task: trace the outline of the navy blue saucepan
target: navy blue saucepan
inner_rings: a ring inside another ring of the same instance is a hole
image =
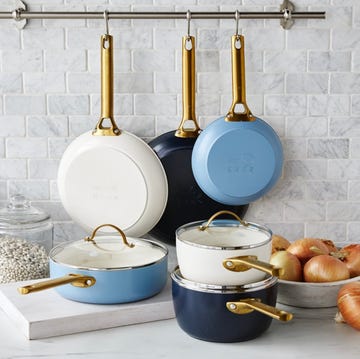
[[[259,336],[269,328],[273,318],[286,322],[292,319],[292,314],[275,308],[277,298],[278,278],[270,275],[264,280],[240,286],[218,286],[193,282],[185,279],[177,267],[171,274],[173,303],[178,324],[188,335],[201,340],[213,342],[238,342],[250,340]]]
[[[192,172],[191,162],[193,147],[201,131],[196,119],[195,110],[195,38],[192,36],[184,36],[182,40],[182,95],[183,117],[178,129],[164,133],[152,140],[149,144],[158,156],[166,173],[168,185],[168,198],[166,206],[161,218],[150,232],[157,238],[163,241],[171,244],[175,244],[175,230],[180,226],[185,223],[193,222],[199,218],[208,218],[214,213],[220,210],[225,209],[232,211],[242,218],[243,218],[249,206],[245,202],[238,206],[232,205],[227,206],[214,200],[204,193],[197,183]],[[191,121],[193,125],[193,129],[185,126]]]
[[[232,61],[233,101],[229,113],[211,123],[199,136],[195,144],[192,154],[192,168],[195,179],[199,186],[210,198],[227,205],[239,205],[253,202],[268,192],[277,182],[282,172],[283,158],[282,146],[279,138],[271,126],[261,119],[252,115],[246,103],[245,92],[245,68],[244,39],[242,35],[233,35],[232,40]]]

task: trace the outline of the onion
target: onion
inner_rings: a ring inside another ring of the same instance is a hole
[[[304,263],[313,257],[319,255],[319,253],[324,254],[329,254],[329,250],[326,244],[319,239],[311,238],[303,238],[297,240],[290,245],[286,250],[298,257],[299,260]],[[316,251],[310,247],[318,248],[318,251]]]
[[[285,250],[290,246],[290,242],[287,239],[282,236],[277,234],[273,234],[272,237],[272,253],[276,253],[274,252],[279,251]]]
[[[302,269],[301,264],[299,260],[296,256],[285,250],[281,250],[283,251],[278,251],[272,254],[269,262],[276,267],[284,269],[284,273],[278,276],[280,279],[294,281],[302,281]]]
[[[304,278],[305,282],[329,282],[343,280],[350,278],[350,273],[345,263],[338,259],[329,255],[317,255],[309,260],[305,265],[303,270]]]
[[[345,322],[355,329],[360,330],[360,282],[353,282],[345,285],[341,287],[338,293],[337,300],[337,305],[342,318],[343,318]]]
[[[326,239],[319,239],[328,247],[329,253],[334,252],[336,253],[338,250],[336,246],[332,240]]]
[[[344,263],[345,263],[348,268],[350,272],[350,276],[353,277],[360,276],[360,244],[351,244],[344,247],[340,250],[340,254],[344,255],[342,259]]]

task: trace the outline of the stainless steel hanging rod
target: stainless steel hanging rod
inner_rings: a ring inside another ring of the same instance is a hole
[[[11,12],[0,12],[0,19],[13,19],[19,21],[25,19],[104,19],[104,12],[35,12],[18,9]],[[108,19],[186,19],[187,12],[108,12]],[[283,19],[285,16],[285,12],[239,12],[240,19]],[[191,19],[234,19],[234,12],[191,12]],[[326,12],[291,12],[291,19],[325,19]]]

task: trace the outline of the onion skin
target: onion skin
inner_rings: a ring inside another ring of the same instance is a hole
[[[302,268],[301,264],[299,260],[296,256],[285,250],[281,250],[283,251],[278,251],[272,254],[269,262],[273,265],[284,270],[284,273],[278,276],[281,279],[291,281],[302,281]]]
[[[305,282],[330,282],[348,279],[350,278],[350,273],[345,263],[338,259],[329,255],[319,255],[310,259],[305,265],[303,269],[303,273]]]
[[[272,253],[274,253],[278,251],[286,250],[290,245],[291,244],[287,239],[282,236],[277,234],[273,234],[272,237]]]
[[[355,329],[360,331],[360,282],[353,282],[345,285],[341,287],[338,293],[337,300],[337,305],[340,312],[345,322]]]
[[[321,254],[329,254],[329,250],[326,244],[322,242],[322,240],[314,238],[303,238],[297,240],[290,245],[286,250],[299,258],[298,259],[304,264],[311,258],[319,255],[319,253],[310,249],[312,247],[318,248]]]
[[[350,272],[350,276],[353,277],[360,276],[360,244],[351,244],[344,247],[340,250],[340,253],[344,255],[343,256],[342,260],[347,266]]]
[[[336,253],[338,250],[336,246],[332,240],[326,239],[319,239],[328,247],[329,253],[334,252]]]

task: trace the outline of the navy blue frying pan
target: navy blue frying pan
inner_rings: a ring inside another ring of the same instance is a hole
[[[244,36],[235,34],[232,38],[232,78],[233,100],[229,113],[211,123],[198,137],[192,153],[192,170],[197,183],[204,192],[214,200],[227,205],[239,205],[252,202],[258,199],[268,192],[277,182],[281,175],[283,163],[283,154],[281,142],[275,131],[263,120],[252,115],[246,103],[245,92],[245,69]]]
[[[183,224],[207,218],[217,211],[226,209],[236,213],[243,219],[248,207],[248,204],[226,206],[212,199],[203,192],[197,184],[193,175],[191,164],[192,152],[196,141],[201,131],[196,119],[195,112],[195,38],[192,36],[184,36],[182,40],[182,85],[183,107],[183,116],[179,128],[175,131],[171,131],[163,134],[153,140],[149,143],[160,159],[166,173],[168,184],[168,199],[166,207],[160,220],[150,233],[163,241],[171,244],[175,244],[175,230]],[[186,128],[186,123],[190,121],[194,124],[194,128]]]

